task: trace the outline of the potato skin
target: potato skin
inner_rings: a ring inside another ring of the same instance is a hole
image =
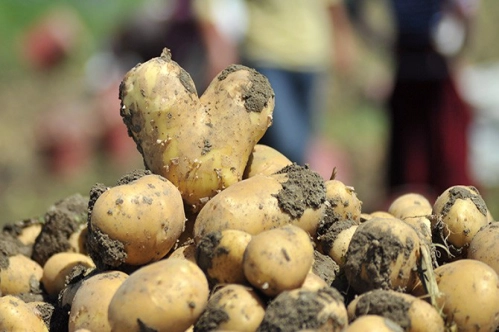
[[[23,331],[38,332],[48,332],[48,329],[41,317],[33,309],[20,299],[12,295],[7,295],[0,297],[0,331],[19,332]]]
[[[187,204],[198,210],[209,199],[220,191],[241,180],[246,164],[254,146],[263,135],[272,122],[272,114],[275,102],[274,93],[267,79],[255,70],[239,65],[230,66],[217,75],[199,99],[194,84],[188,73],[172,60],[169,50],[165,49],[161,55],[135,67],[126,74],[120,86],[121,114],[144,159],[145,166],[154,173],[164,176],[177,186]],[[233,144],[226,144],[229,139]]]
[[[499,222],[492,222],[481,228],[476,234],[473,238],[468,249],[467,258],[481,261],[485,263],[491,267],[499,274],[499,259],[497,255],[499,251]]]
[[[16,295],[24,293],[28,293],[33,290],[31,289],[35,282],[40,283],[43,275],[43,268],[35,261],[21,254],[8,257],[9,266],[5,268],[0,268],[0,295]]]
[[[251,177],[257,174],[271,175],[277,172],[283,168],[292,164],[292,162],[285,156],[282,153],[271,147],[263,144],[256,144],[250,157],[245,170],[243,177],[243,179]]]
[[[344,332],[367,332],[365,331],[374,332],[404,332],[404,329],[394,322],[388,318],[376,315],[365,315],[360,317],[355,320],[346,328]]]
[[[112,267],[118,267],[123,264],[134,265],[141,265],[161,259],[171,250],[184,229],[186,219],[181,196],[178,190],[171,182],[160,176],[152,174],[141,177],[137,180],[110,188],[101,194],[95,202],[91,214],[87,238],[89,255],[93,258],[98,266],[106,264]],[[109,240],[115,244],[110,246]]]
[[[147,328],[162,332],[183,332],[198,320],[208,301],[209,291],[207,279],[201,269],[194,263],[188,260],[179,258],[168,258],[139,268],[128,277],[115,292],[108,309],[108,317],[113,331],[120,331],[139,332]]]

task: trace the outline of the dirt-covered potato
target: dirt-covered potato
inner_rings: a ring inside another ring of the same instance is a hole
[[[243,258],[246,248],[252,237],[250,234],[243,231],[231,229],[225,229],[225,230],[209,233],[202,237],[196,248],[196,261],[198,265],[205,273],[211,286],[218,284],[243,284],[247,283],[243,270]]]
[[[294,164],[284,168],[276,174],[270,176],[259,174],[234,184],[214,197],[202,208],[197,217],[194,226],[194,238],[197,243],[203,235],[208,233],[225,229],[236,229],[254,235],[263,231],[289,224],[297,225],[313,236],[315,235],[318,225],[324,214],[325,208],[325,190],[324,181],[320,175],[307,167]]]
[[[292,164],[290,160],[279,151],[269,146],[261,144],[256,144],[250,157],[244,173],[242,178],[248,178],[253,176],[257,174],[262,174],[269,175],[273,174],[277,172],[283,168]]]
[[[405,330],[396,323],[389,319],[385,317],[376,315],[365,315],[359,317],[350,324],[343,332],[367,332],[365,331],[374,332],[404,332]]]
[[[17,254],[9,257],[5,260],[4,264],[0,264],[0,295],[15,295],[29,293],[35,290],[40,290],[40,283],[43,273],[43,268],[35,261],[21,254]]]
[[[331,287],[325,287],[315,291],[303,289],[297,289],[283,292],[273,299],[268,305],[262,322],[257,331],[261,332],[272,331],[287,331],[292,332],[309,330],[314,331],[326,331],[339,332],[344,330],[348,324],[347,310],[344,304],[344,300],[341,294],[335,289]]]
[[[321,252],[329,256],[337,263],[339,267],[343,267],[348,249],[351,239],[359,224],[359,222],[349,219],[347,220],[338,220],[332,223],[328,227],[328,224],[324,222],[320,222],[317,239]]]
[[[114,294],[120,285],[125,281],[128,276],[126,273],[119,271],[106,271],[91,276],[83,281],[76,293],[72,302],[70,311],[68,328],[69,332],[73,332],[83,328],[93,331],[106,332],[111,330],[108,318],[108,307]]]
[[[485,263],[491,267],[499,274],[499,259],[498,255],[499,251],[499,222],[493,222],[481,228],[476,234],[471,241],[467,254],[467,258],[481,261]]]
[[[255,332],[262,321],[265,313],[265,304],[256,292],[252,288],[241,285],[233,284],[229,284],[218,289],[210,296],[206,309],[194,325],[194,332],[228,331]]]
[[[145,331],[170,332],[183,332],[195,323],[205,308],[208,300],[209,292],[208,282],[202,270],[194,263],[186,259],[168,258],[141,267],[130,275],[119,287],[111,300],[108,310],[108,316],[112,331],[140,332]]]
[[[345,185],[342,181],[333,178],[329,180],[325,181],[326,191],[326,198],[330,205],[326,213],[337,216],[341,220],[349,219],[351,220],[360,221],[362,206],[362,201],[357,197],[357,193],[353,187]]]
[[[194,84],[189,74],[171,59],[171,52],[165,48],[161,56],[136,66],[126,74],[120,86],[121,114],[130,134],[134,139],[148,169],[167,178],[179,188],[185,201],[196,209],[220,191],[241,180],[249,157],[254,147],[271,124],[274,105],[274,93],[267,79],[253,69],[240,65],[229,66],[215,77],[202,96],[198,97]]]
[[[483,199],[478,191],[475,187],[469,186],[456,185],[449,188],[442,193],[435,201],[433,207],[433,211],[434,217],[432,221],[432,226],[434,242],[438,242],[448,248],[441,256],[443,262],[456,258],[466,257],[466,251],[471,241],[480,228],[488,224],[488,209]],[[446,254],[450,250],[450,255]]]
[[[438,310],[427,302],[414,296],[392,290],[385,290],[377,289],[361,294],[348,304],[347,310],[350,321],[354,321],[359,317],[366,315],[376,315],[388,318],[402,327],[404,331],[411,332],[445,332],[445,326],[444,321]]]
[[[314,257],[314,249],[310,237],[305,231],[298,227],[293,225],[287,225],[282,227],[265,231],[252,237],[246,248],[243,259],[243,270],[246,278],[253,286],[269,296],[275,296],[283,291],[299,288],[303,283],[312,266]]]
[[[418,278],[417,271],[422,249],[427,245],[422,242],[418,234],[413,228],[398,218],[373,218],[359,225],[351,239],[346,256],[344,268],[345,274],[351,286],[360,293],[375,289],[411,289]]]
[[[56,254],[49,258],[43,267],[43,275],[41,280],[44,288],[47,293],[52,296],[57,296],[64,287],[66,282],[66,279],[70,274],[73,268],[80,265],[86,268],[94,268],[95,265],[90,257],[82,254],[69,252],[62,252]]]
[[[453,327],[459,331],[495,331],[499,326],[499,277],[495,271],[485,263],[471,259],[462,259],[439,266],[434,270],[438,287],[439,293],[436,297],[436,304],[443,312],[447,325]],[[414,295],[418,297],[427,297],[427,293],[422,284],[418,283],[412,293]]]
[[[173,247],[184,229],[186,219],[181,196],[177,188],[168,180],[158,175],[149,174],[125,184],[115,186],[103,192],[97,199],[92,209],[88,226],[87,244],[89,254],[98,266],[108,266],[118,268],[122,265],[140,266],[163,258]]]
[[[43,320],[40,313],[29,306],[22,300],[12,295],[7,295],[0,297],[0,331],[19,332],[23,331],[36,332],[48,332],[48,329]]]

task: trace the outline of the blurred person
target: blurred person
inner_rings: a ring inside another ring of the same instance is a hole
[[[388,5],[394,20],[394,38],[391,50],[395,69],[393,87],[387,101],[390,125],[390,141],[388,151],[387,185],[391,195],[397,195],[403,192],[416,191],[433,198],[452,185],[474,185],[469,168],[468,129],[470,125],[472,114],[471,108],[462,96],[456,80],[456,73],[461,53],[467,42],[472,21],[476,12],[477,0],[389,0]],[[360,9],[364,0],[349,0],[355,22],[361,31],[374,40],[386,40],[375,33],[375,27],[367,26]]]
[[[273,123],[259,143],[268,145],[276,149],[298,164],[306,164],[308,151],[314,134],[314,119],[317,115],[317,111],[325,106],[325,84],[333,68],[339,70],[346,69],[351,65],[353,46],[347,16],[340,0],[242,0],[234,1],[212,0],[193,0],[207,50],[208,72],[208,82],[230,64],[240,63],[255,69],[268,78],[275,93],[276,103],[273,115]],[[231,3],[232,11],[229,15],[225,10],[227,3]],[[232,18],[229,23],[226,18]]]

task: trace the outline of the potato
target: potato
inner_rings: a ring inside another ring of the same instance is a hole
[[[253,148],[271,124],[275,100],[274,93],[267,79],[255,70],[239,65],[229,66],[214,79],[199,99],[193,82],[188,73],[172,60],[170,50],[164,49],[161,56],[136,66],[126,74],[120,86],[121,114],[128,129],[143,157],[146,167],[156,174],[164,176],[178,187],[185,202],[196,210],[202,207],[206,201],[222,190],[241,180],[248,160]]]
[[[69,332],[73,332],[83,328],[93,331],[97,331],[101,332],[112,331],[108,320],[108,314],[107,310],[113,296],[120,285],[127,279],[128,275],[120,271],[107,271],[101,273],[95,274],[84,280],[74,296],[69,316]]]
[[[265,304],[255,291],[251,288],[235,284],[229,284],[216,290],[211,296],[208,301],[207,307],[195,324],[194,330],[198,332],[221,331],[239,331],[246,332],[256,331],[263,319],[265,312]]]
[[[373,218],[359,225],[351,239],[346,256],[344,268],[345,274],[349,283],[357,292],[361,293],[375,289],[411,289],[418,278],[417,269],[421,254],[421,250],[425,245],[420,239],[418,234],[411,226],[396,218]]]
[[[416,206],[420,206],[428,209],[429,213],[431,213],[432,205],[426,197],[418,193],[409,192],[409,193],[402,194],[395,198],[391,203],[387,210],[387,212],[396,217],[400,218],[405,215],[404,210],[408,207]]]
[[[252,237],[249,233],[242,231],[230,229],[209,233],[202,237],[196,248],[196,261],[198,265],[205,273],[211,286],[218,284],[243,284],[247,283],[243,270],[243,258],[246,248]]]
[[[354,188],[350,186],[346,186],[342,181],[334,179],[325,181],[326,191],[326,199],[331,204],[326,213],[334,214],[336,216],[340,219],[349,219],[357,221],[360,221],[362,202],[358,199],[357,194]]]
[[[367,332],[365,331],[374,332],[404,332],[405,330],[396,323],[389,319],[385,317],[374,315],[365,315],[359,317],[350,324],[343,332]]]
[[[187,243],[179,247],[172,252],[168,255],[168,258],[181,258],[189,260],[193,262],[194,263],[196,263],[196,244],[193,242],[189,243]]]
[[[387,212],[412,226],[422,234],[424,238],[428,243],[432,243],[432,225],[431,221],[432,209],[432,205],[426,197],[417,193],[407,193],[399,196],[393,201],[389,207]]]
[[[344,266],[345,258],[351,239],[359,224],[357,221],[351,220],[340,220],[334,222],[328,226],[324,223],[320,222],[317,240],[321,251],[329,256],[337,263],[340,268]]]
[[[289,224],[294,224],[307,231],[310,235],[314,236],[320,221],[323,217],[325,209],[325,188],[323,178],[317,173],[312,171],[307,167],[294,164],[283,169],[277,173],[269,176],[260,174],[241,181],[222,191],[208,202],[201,210],[197,216],[193,230],[195,242],[199,242],[202,236],[211,232],[227,229],[236,229],[255,235],[263,231]]]
[[[488,210],[486,205],[477,189],[471,186],[456,185],[449,188],[442,193],[435,201],[433,207],[433,213],[435,216],[432,225],[434,241],[440,243],[449,248],[451,255],[442,255],[442,262],[448,261],[454,258],[466,257],[466,251],[472,239],[481,227],[488,224]]]
[[[325,287],[315,291],[301,289],[297,289],[283,292],[269,302],[262,322],[257,331],[261,332],[270,331],[288,331],[290,332],[308,330],[341,332],[348,324],[348,319],[347,312],[342,295],[335,289],[331,287]]]
[[[290,160],[280,152],[273,148],[269,146],[261,144],[256,144],[253,149],[253,151],[247,163],[245,171],[243,175],[243,179],[251,177],[257,174],[271,175],[279,171],[283,168],[292,164]]]
[[[0,295],[16,295],[25,293],[29,293],[33,291],[39,290],[40,283],[43,273],[43,268],[33,260],[21,254],[18,254],[7,258],[7,266],[0,266]]]
[[[19,332],[25,331],[36,332],[48,332],[48,329],[40,315],[23,301],[20,299],[12,295],[7,295],[0,297],[0,331]]]
[[[246,248],[243,259],[243,270],[247,280],[256,288],[260,290],[268,296],[275,296],[283,291],[298,288],[302,285],[313,264],[314,250],[313,246],[308,234],[299,227],[292,225],[287,225],[280,228],[272,229],[253,236]]]
[[[437,308],[441,309],[445,317],[447,326],[453,326],[459,331],[495,331],[499,326],[499,277],[495,271],[485,263],[476,260],[468,259],[461,259],[440,266],[435,269],[436,279],[440,293],[436,298]],[[412,293],[415,296],[419,297],[427,295],[422,284],[418,283]]]
[[[445,328],[444,321],[439,312],[431,305],[427,302],[414,296],[392,290],[383,290],[379,289],[366,292],[360,295],[348,304],[347,310],[350,321],[354,321],[359,317],[366,315],[376,315],[386,317],[401,326],[404,331],[413,332],[444,332]]]
[[[499,253],[499,222],[493,222],[482,227],[475,235],[471,241],[467,254],[467,258],[472,259],[478,260],[485,263],[491,267],[499,274],[499,259],[496,254]]]
[[[44,288],[47,293],[52,296],[56,296],[64,287],[66,282],[66,278],[76,266],[81,265],[88,268],[93,268],[95,265],[90,257],[82,254],[69,252],[62,252],[56,254],[49,258],[43,267],[43,275],[41,280]]]
[[[87,238],[89,254],[99,267],[104,267],[108,266],[118,268],[122,265],[140,266],[161,259],[171,250],[184,229],[186,219],[181,196],[177,188],[169,181],[158,175],[150,174],[141,177],[126,184],[118,185],[107,190],[98,197],[91,212]]]
[[[312,272],[309,272],[306,277],[300,288],[308,290],[315,291],[319,290],[321,288],[327,287],[329,286],[323,278]]]
[[[129,332],[151,330],[159,332],[183,332],[195,323],[205,308],[208,300],[209,292],[208,282],[202,270],[195,264],[189,260],[176,258],[168,258],[141,267],[130,275],[117,290],[111,300],[108,310],[108,316],[112,331],[125,331]]]

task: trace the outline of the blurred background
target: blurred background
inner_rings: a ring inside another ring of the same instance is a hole
[[[172,49],[173,56],[196,80],[203,75],[203,49],[197,40],[182,37],[194,27],[181,12],[175,12],[177,23],[174,30],[171,24],[173,12],[172,1],[138,0],[79,1],[75,0],[2,0],[0,4],[0,121],[0,224],[41,215],[56,201],[77,192],[87,195],[92,185],[98,183],[112,185],[127,171],[143,167],[142,160],[119,117],[118,85],[125,72],[145,57],[157,56],[161,45],[145,49],[141,56],[127,49],[148,44],[148,39],[161,32],[167,35],[164,46],[179,45]],[[383,208],[387,200],[385,182],[388,117],[383,103],[392,85],[393,68],[388,50],[359,37],[356,42],[358,57],[355,67],[347,76],[336,78],[328,89],[329,101],[325,111],[317,115],[318,131],[309,155],[311,167],[327,178],[336,166],[339,179],[355,188],[367,213]],[[460,60],[459,83],[464,97],[473,105],[473,120],[469,136],[471,170],[488,206],[497,221],[499,214],[499,62],[499,44],[496,35],[499,30],[499,1],[481,0],[469,45],[465,48]],[[368,16],[381,30],[390,33],[391,28],[383,1],[368,1]],[[198,87],[201,93],[204,87],[201,83]]]

